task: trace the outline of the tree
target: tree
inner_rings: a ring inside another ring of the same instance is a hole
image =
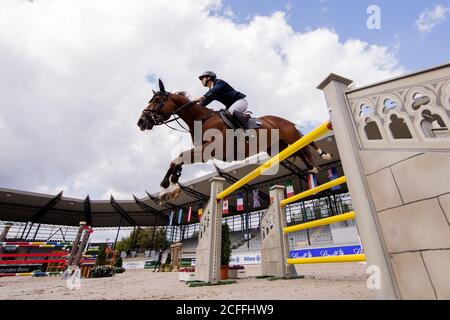
[[[106,245],[101,245],[101,246],[98,253],[96,260],[96,266],[103,266],[107,264],[106,255]]]
[[[118,252],[132,250],[137,248],[146,249],[153,249],[157,250],[162,249],[166,249],[169,245],[166,239],[166,229],[163,227],[143,227],[132,231],[128,237],[125,237],[118,241],[115,248]],[[153,240],[153,233],[155,229],[155,234]],[[135,239],[133,244],[133,239]]]
[[[158,227],[156,231],[154,241],[154,245],[157,250],[161,249],[165,250],[166,249],[170,246],[168,241],[167,240],[167,233],[166,228],[162,227]]]
[[[224,266],[228,266],[231,256],[231,248],[230,233],[230,229],[227,223],[223,223],[225,224],[222,224],[222,232],[221,253],[221,265]]]

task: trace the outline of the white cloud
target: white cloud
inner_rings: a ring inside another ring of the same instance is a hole
[[[228,6],[224,9],[223,14],[224,12],[224,16],[232,18],[233,16],[234,18],[234,13],[231,7],[229,6]]]
[[[444,7],[440,5],[436,5],[433,9],[427,9],[421,13],[419,17],[416,21],[416,25],[419,31],[423,34],[429,33],[437,24],[441,22],[446,20],[447,15],[450,9],[449,7]]]
[[[0,131],[2,129],[6,129],[6,125],[4,121],[3,121],[1,117],[0,118]]]
[[[0,68],[2,72],[0,98],[0,116],[4,124],[0,138],[0,186],[28,190],[55,190],[60,186],[68,186],[63,195],[82,197],[89,193],[92,199],[109,197],[111,191],[118,199],[132,193],[143,196],[145,189],[155,193],[173,155],[173,146],[182,144],[190,148],[189,136],[161,127],[142,133],[136,125],[140,112],[145,107],[158,76],[163,79],[168,90],[186,90],[194,97],[204,92],[197,78],[198,73],[211,69],[237,89],[247,94],[251,109],[255,115],[275,114],[289,119],[301,125],[323,122],[328,116],[323,95],[316,87],[331,71],[356,80],[359,86],[403,73],[395,58],[387,48],[370,45],[357,39],[341,42],[334,31],[322,28],[300,33],[293,30],[281,11],[269,16],[257,16],[242,25],[234,22],[218,0],[167,1],[163,0],[129,1],[126,6],[120,1],[42,1],[30,2],[6,0],[0,3]],[[186,177],[195,177],[201,165],[183,169]]]

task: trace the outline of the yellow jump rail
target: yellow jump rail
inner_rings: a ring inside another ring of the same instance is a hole
[[[243,186],[256,178],[269,169],[278,164],[289,157],[321,136],[332,129],[331,122],[327,120],[325,123],[313,130],[302,138],[297,141],[282,151],[277,155],[273,157],[257,168],[235,183],[221,192],[217,196],[217,200],[221,200],[225,197],[237,190]]]
[[[322,257],[300,258],[295,258],[287,259],[287,263],[290,264],[307,264],[326,263],[330,263],[353,262],[362,262],[366,261],[366,259],[365,254],[354,254],[350,255],[327,256]]]
[[[312,195],[331,188],[335,186],[340,185],[344,183],[346,183],[346,178],[347,177],[343,176],[314,188],[308,190],[299,194],[293,196],[289,198],[282,200],[280,205],[282,206],[286,206],[286,205],[297,201],[305,198]]]
[[[346,213],[326,218],[320,219],[313,221],[300,224],[288,227],[283,228],[283,232],[286,233],[290,233],[298,231],[316,227],[327,225],[338,222],[346,221],[347,220],[354,219],[355,217],[355,213],[356,212],[353,211]]]

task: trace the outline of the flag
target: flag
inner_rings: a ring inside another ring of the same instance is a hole
[[[228,197],[225,197],[223,200],[223,214],[228,214],[229,212],[229,206]]]
[[[334,180],[338,178],[337,173],[337,169],[335,168],[330,168],[332,169],[328,169],[328,177],[330,181]],[[341,188],[341,186],[339,185],[336,186],[331,188],[331,190],[335,191],[336,190],[340,190]]]
[[[182,216],[183,210],[181,207],[179,210],[178,220],[178,224],[180,225],[182,221]]]
[[[169,220],[169,225],[172,225],[173,221],[173,216],[174,212],[172,209]]]
[[[315,175],[314,174],[310,174],[308,177],[308,183],[309,189],[313,189],[313,188],[317,187],[318,183],[317,185],[317,179]]]
[[[318,186],[316,185],[318,185],[316,176],[314,174],[310,174],[308,177],[308,183],[309,189],[313,189],[314,188]]]
[[[292,183],[291,179],[290,181],[289,179],[286,183],[286,188],[287,196],[288,198],[294,196],[294,189]]]
[[[198,216],[200,221],[200,217],[201,217],[203,213],[203,209],[201,208],[198,209]]]
[[[191,221],[192,207],[191,205],[189,208],[187,222],[189,223]]]
[[[237,210],[240,211],[244,210],[243,197],[243,196],[242,192],[238,192],[237,195]]]
[[[256,190],[252,190],[253,206],[253,208],[259,208],[260,206],[259,195],[259,191],[257,188]]]

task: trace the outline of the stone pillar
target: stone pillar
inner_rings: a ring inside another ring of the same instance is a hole
[[[296,275],[295,267],[287,264],[287,260],[289,257],[289,246],[287,234],[283,233],[283,229],[287,226],[286,212],[285,207],[280,207],[281,201],[284,199],[285,187],[283,186],[276,185],[271,188],[270,193],[273,201],[262,217],[261,222],[261,230],[260,228],[262,242],[261,253],[261,261],[262,275],[267,276],[284,277],[288,278],[292,276]]]
[[[365,178],[358,152],[359,140],[353,129],[352,117],[348,109],[345,94],[348,90],[348,86],[354,81],[332,74],[320,84],[318,88],[324,91],[325,96],[336,141],[345,175],[347,179],[347,185],[350,192],[362,245],[365,252],[368,266],[376,266],[380,268],[381,284],[381,289],[377,290],[379,299],[399,299],[399,294],[392,276],[393,273],[389,258],[386,253],[385,246],[380,236],[381,232]]]
[[[222,224],[222,214],[223,210],[222,201],[216,201],[217,196],[223,189],[223,183],[225,179],[219,177],[215,177],[210,180],[211,186],[210,199],[201,217],[200,224],[198,245],[196,252],[195,275],[196,280],[201,281],[208,282],[211,284],[217,284],[220,279]]]
[[[181,258],[182,252],[182,243],[175,243],[170,246],[171,260],[171,270],[174,271],[178,271],[180,267]]]

